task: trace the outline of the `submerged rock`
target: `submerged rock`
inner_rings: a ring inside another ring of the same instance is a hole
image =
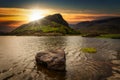
[[[48,68],[48,69],[61,71],[65,71],[65,65],[66,59],[65,58],[65,54],[64,50],[58,49],[60,50],[53,50],[45,51],[37,53],[36,57],[34,58],[36,58],[36,62],[39,64],[44,66]]]

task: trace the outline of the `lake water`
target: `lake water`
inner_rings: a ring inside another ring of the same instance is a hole
[[[35,36],[0,36],[0,80],[105,80],[105,78],[108,80],[120,80],[120,56],[119,58],[120,50],[120,39],[111,39],[91,38],[84,38],[80,36],[43,36],[39,37]],[[59,48],[64,49],[64,50],[66,54],[66,72],[61,72],[51,71],[41,66],[36,65],[35,58],[36,53],[38,53],[38,52],[50,49],[56,49]],[[97,52],[98,53],[84,53],[79,49],[84,48],[85,48],[88,47],[96,48]]]

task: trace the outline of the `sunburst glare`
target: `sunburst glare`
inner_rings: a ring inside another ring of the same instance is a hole
[[[38,20],[44,17],[44,12],[43,11],[38,9],[33,9],[35,10],[32,10],[30,15],[29,16],[29,21],[33,21]]]

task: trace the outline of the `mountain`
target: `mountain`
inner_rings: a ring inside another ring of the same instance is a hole
[[[97,35],[102,34],[120,34],[120,17],[112,17],[114,18],[109,18],[100,20],[88,21],[81,22],[77,24],[74,25],[74,27],[72,27],[73,29],[78,30],[83,34],[99,34]]]
[[[50,15],[45,17],[42,19],[31,22],[27,24],[24,24],[12,31],[11,34],[16,35],[60,35],[71,34],[75,34],[76,32],[76,31],[69,27],[68,23],[64,20],[61,14],[53,14],[55,15]]]

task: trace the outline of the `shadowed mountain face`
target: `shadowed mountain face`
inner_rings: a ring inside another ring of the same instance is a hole
[[[63,18],[60,14],[53,14],[55,15],[50,15],[46,17],[45,18],[45,19],[56,22],[57,23],[61,24],[65,26],[68,26],[68,24]]]
[[[101,20],[88,21],[80,22],[80,23],[73,25],[75,26],[71,28],[75,28],[73,29],[78,30],[82,33],[84,34],[87,33],[85,34],[94,33],[100,34],[103,33],[101,34],[107,33],[111,33],[109,34],[116,33],[120,33],[120,17],[114,17],[116,18],[112,18]]]
[[[68,34],[72,34],[76,32],[68,26],[68,24],[63,18],[60,14],[53,14],[55,15],[50,15],[45,17],[42,19],[31,22],[27,24],[24,24],[19,27],[11,32],[12,34],[19,35],[59,35]]]

